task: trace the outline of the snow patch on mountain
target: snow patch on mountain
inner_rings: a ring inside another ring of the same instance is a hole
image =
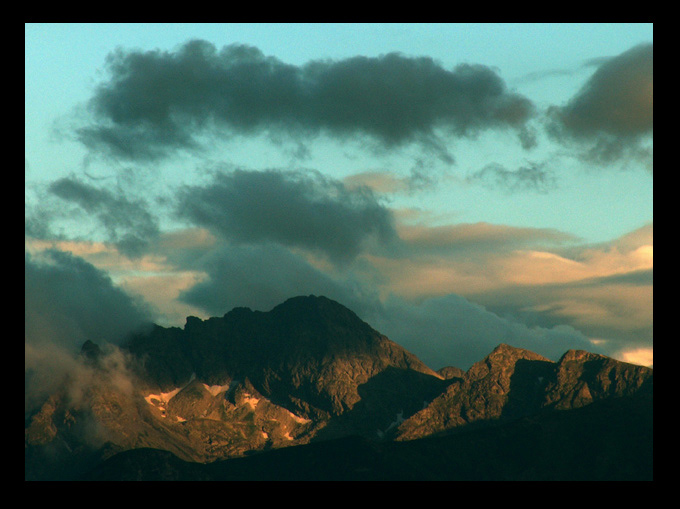
[[[253,410],[254,409],[256,408],[260,400],[260,399],[255,397],[252,395],[248,393],[244,393],[244,398],[243,402],[249,404]]]
[[[227,391],[230,389],[231,383],[229,383],[222,385],[216,385],[208,386],[208,385],[204,383],[203,385],[206,390],[214,397],[218,395],[223,392]]]
[[[184,386],[176,388],[168,392],[152,393],[143,397],[149,404],[158,408],[165,412],[165,405],[175,396],[181,391],[185,388],[196,378],[196,374],[192,374],[191,378]]]
[[[297,415],[292,412],[288,410],[286,410],[293,420],[299,424],[305,424],[311,422],[311,420]]]
[[[168,392],[155,394],[149,394],[143,398],[150,404],[158,407],[163,406],[169,402],[172,398],[183,389],[180,387]]]

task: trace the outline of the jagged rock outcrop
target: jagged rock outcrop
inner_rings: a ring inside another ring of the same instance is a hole
[[[556,363],[530,351],[501,344],[483,360],[475,364],[426,407],[402,423],[396,433],[396,440],[410,440],[454,430],[470,424],[487,424],[502,420],[506,421],[536,414],[545,409],[565,410],[579,408],[599,400],[631,396],[642,390],[652,393],[653,369],[617,361],[604,356],[577,350],[570,350]]]
[[[345,307],[325,297],[294,297],[265,313],[238,307],[222,317],[204,320],[189,316],[184,329],[156,327],[150,334],[135,336],[127,346],[130,352],[144,361],[144,370],[140,375],[158,383],[161,390],[171,390],[194,376],[209,384],[228,379],[248,379],[255,389],[268,399],[307,419],[328,420],[354,410],[358,402],[371,398],[373,393],[391,393],[401,397],[411,394],[421,407],[423,397],[433,397],[443,386],[442,378],[413,355],[373,329]],[[375,398],[380,405],[393,398],[386,394]],[[371,412],[371,408],[364,405],[364,412]],[[395,412],[389,408],[391,418]]]
[[[111,362],[98,346],[88,341],[82,349],[83,372],[32,417],[26,432],[26,445],[32,455],[40,447],[62,443],[66,451],[80,448],[93,452],[102,447],[117,451],[146,447],[168,450],[183,460],[206,462],[256,451],[306,443],[313,439],[326,439],[354,434],[376,437],[378,431],[388,429],[399,415],[407,417],[422,407],[423,401],[435,397],[447,382],[408,351],[381,335],[344,306],[323,297],[308,296],[290,299],[267,313],[238,308],[221,317],[205,320],[189,317],[184,329],[156,327],[133,338],[116,353],[119,362]],[[83,444],[74,430],[85,428],[96,430]]]
[[[653,381],[653,369],[626,363],[604,356],[580,350],[570,350],[563,355],[556,365],[554,377],[545,388],[545,393],[543,405],[549,407],[557,409],[566,409],[579,408],[596,401],[612,397],[624,397],[633,395],[642,389],[651,393]]]
[[[451,366],[447,366],[439,369],[437,373],[445,379],[462,378],[465,376],[465,371],[459,368]]]

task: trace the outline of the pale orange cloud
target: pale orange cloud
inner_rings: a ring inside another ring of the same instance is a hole
[[[433,227],[399,225],[398,230],[407,247],[401,257],[367,255],[362,258],[374,273],[373,280],[379,284],[383,298],[393,295],[417,302],[450,294],[460,295],[489,309],[520,315],[538,317],[546,323],[571,325],[591,338],[598,338],[620,357],[642,347],[652,352],[653,308],[653,225],[648,225],[612,241],[598,245],[580,245],[552,231],[525,229],[479,223],[474,225],[457,225]],[[612,341],[620,341],[620,346],[613,346]]]
[[[52,249],[70,253],[85,260],[99,269],[107,271],[114,281],[120,274],[130,272],[148,272],[161,271],[166,269],[164,256],[151,254],[132,259],[120,253],[114,244],[88,241],[70,241],[35,239],[26,238],[25,243],[25,248],[29,253],[38,254],[42,251]]]
[[[208,249],[216,242],[210,233],[202,229],[189,229],[164,234],[155,239],[150,248],[153,252],[137,258],[131,259],[121,253],[114,244],[84,241],[54,241],[26,238],[25,243],[25,250],[38,257],[41,251],[52,249],[70,253],[83,259],[98,269],[106,272],[114,283],[130,295],[143,297],[144,301],[153,307],[163,325],[173,325],[182,324],[188,315],[205,317],[200,310],[176,299],[180,293],[205,279],[206,275],[201,271],[183,269],[168,259],[168,254],[179,251],[203,250]]]
[[[558,231],[478,223],[429,227],[421,225],[398,225],[398,232],[404,244],[400,257],[367,255],[363,258],[385,276],[389,290],[404,296],[420,296],[425,297],[453,293],[472,295],[506,287],[561,284],[626,274],[653,268],[653,241],[651,224],[604,245],[594,246],[580,246],[574,243],[574,238]],[[573,242],[567,247],[561,246],[569,240]]]
[[[204,311],[183,302],[178,299],[181,292],[190,288],[205,279],[206,275],[201,272],[184,271],[173,273],[168,273],[160,275],[142,275],[123,278],[119,283],[120,287],[129,294],[141,296],[147,302],[152,303],[160,318],[160,325],[169,326],[175,326],[183,324],[187,316],[196,316],[203,319],[209,318]]]
[[[411,249],[422,252],[427,249],[438,248],[446,248],[452,251],[471,249],[482,251],[490,248],[506,250],[516,245],[530,245],[534,243],[560,243],[569,240],[575,240],[573,236],[552,229],[524,228],[480,222],[478,223],[432,226],[408,224],[399,224],[397,230],[401,239],[408,244]]]
[[[641,365],[646,366],[653,366],[653,348],[638,348],[636,349],[630,350],[622,353],[622,360],[629,363]]]

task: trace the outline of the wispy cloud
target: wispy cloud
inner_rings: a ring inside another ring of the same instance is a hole
[[[494,189],[499,189],[507,193],[524,192],[531,192],[546,193],[555,189],[557,185],[557,179],[554,173],[545,169],[546,163],[521,166],[514,170],[508,169],[502,165],[498,164],[490,164],[477,171],[472,173],[466,177],[466,182],[471,183],[476,183]]]
[[[593,342],[588,347],[621,359],[626,352],[641,348],[652,349],[653,333],[653,227],[649,225],[613,241],[599,245],[582,245],[576,238],[549,230],[512,228],[481,223],[469,225],[456,225],[433,227],[399,225],[400,240],[408,246],[397,255],[395,250],[389,255],[364,254],[361,259],[365,264],[356,268],[379,290],[382,300],[397,299],[403,311],[407,304],[427,307],[426,302],[458,296],[485,307],[485,311],[507,320],[547,330],[564,324]]]
[[[579,65],[573,68],[556,68],[530,72],[514,80],[514,83],[521,83],[537,81],[557,77],[568,76],[572,76],[584,70],[593,67],[598,67],[612,58],[612,57],[605,56],[603,57],[597,57],[586,60]]]
[[[372,323],[391,338],[397,338],[402,345],[419,356],[424,362],[434,369],[450,365],[465,369],[481,359],[502,342],[539,353],[556,361],[567,349],[578,348],[593,351],[593,345],[584,334],[572,327],[562,325],[552,326],[528,326],[524,323],[501,316],[457,294],[449,294],[415,302],[393,295],[387,299],[380,313],[373,318]]]
[[[122,341],[126,334],[150,322],[153,317],[144,303],[131,297],[114,285],[106,274],[81,258],[65,252],[50,249],[34,254],[25,253],[25,340],[35,346],[42,344],[55,344],[69,351],[78,351],[83,342],[89,339],[115,343]]]
[[[140,256],[148,242],[159,234],[158,219],[150,212],[148,204],[142,200],[131,200],[120,190],[116,192],[109,189],[96,187],[86,183],[74,177],[67,177],[51,182],[48,191],[61,199],[75,204],[91,217],[95,217],[107,232],[109,240],[117,244],[120,250],[129,256]]]
[[[440,256],[445,255],[448,260],[456,260],[456,255],[467,257],[470,253],[483,254],[494,254],[506,253],[521,248],[527,249],[531,246],[553,245],[575,240],[574,236],[553,229],[522,227],[516,227],[480,222],[478,223],[462,223],[437,226],[431,226],[424,224],[399,224],[397,229],[401,240],[403,250],[395,252],[395,258],[403,254],[410,258],[416,255],[430,256],[434,254]]]

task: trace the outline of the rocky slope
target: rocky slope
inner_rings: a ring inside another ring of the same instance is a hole
[[[653,370],[585,352],[569,351],[556,363],[531,352],[503,345],[465,372],[453,367],[434,372],[414,356],[366,324],[346,307],[323,297],[294,297],[266,313],[238,307],[221,317],[203,320],[189,316],[183,329],[156,327],[130,338],[122,349],[102,348],[89,341],[82,348],[79,373],[74,373],[26,420],[25,437],[26,479],[76,479],[103,462],[158,462],[187,476],[216,476],[193,466],[296,446],[327,443],[330,452],[338,439],[361,437],[357,458],[374,457],[375,477],[398,478],[409,469],[401,463],[425,461],[421,455],[420,439],[493,426],[500,430],[528,418],[550,419],[557,412],[640,397],[651,410]],[[557,437],[550,434],[548,451],[554,449]],[[403,466],[391,471],[390,462]],[[606,454],[616,457],[613,445]],[[405,444],[394,450],[387,444]],[[347,469],[356,467],[348,458]]]
[[[481,428],[463,428],[457,433],[408,441],[372,441],[359,437],[349,437],[270,451],[208,464],[185,462],[164,450],[138,449],[119,454],[98,465],[84,476],[83,480],[94,481],[128,480],[293,481],[618,481],[653,481],[653,435],[652,400],[649,394],[638,393],[634,396],[601,400],[580,408],[564,412],[544,411],[532,416]]]
[[[76,380],[67,380],[27,422],[25,437],[28,478],[65,474],[62,465],[65,461],[78,470],[119,451],[142,448],[163,449],[186,461],[208,462],[251,452],[356,434],[373,437],[381,430],[390,430],[398,418],[408,417],[441,392],[448,382],[411,354],[376,331],[343,306],[322,296],[292,298],[265,314],[238,307],[222,317],[203,321],[189,316],[183,329],[154,326],[150,331],[131,337],[123,349],[106,353],[89,341],[82,348],[83,367]]]
[[[454,430],[463,426],[486,424],[511,420],[536,414],[545,409],[565,410],[579,408],[604,399],[631,396],[641,391],[651,395],[653,391],[653,370],[584,351],[570,350],[556,363],[530,351],[501,344],[484,359],[473,365],[462,377],[453,378],[454,382],[427,406],[400,424],[396,433],[396,440],[410,440]]]

